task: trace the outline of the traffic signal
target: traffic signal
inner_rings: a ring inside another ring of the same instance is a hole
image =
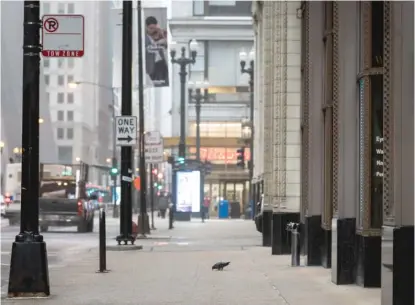
[[[112,161],[112,166],[110,170],[110,174],[111,176],[115,176],[118,175],[117,159],[115,158],[113,158]]]
[[[237,167],[239,167],[243,169],[245,168],[245,148],[243,147],[236,150],[237,157]]]
[[[185,159],[183,157],[179,157],[177,160],[179,164],[184,164],[185,163]]]

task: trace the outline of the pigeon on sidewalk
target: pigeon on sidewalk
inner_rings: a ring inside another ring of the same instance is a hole
[[[212,270],[217,270],[222,271],[224,268],[225,267],[229,265],[231,263],[229,262],[219,262],[215,263],[212,267]]]

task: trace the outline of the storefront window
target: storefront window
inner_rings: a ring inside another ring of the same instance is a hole
[[[364,159],[365,140],[364,138],[365,134],[365,118],[364,111],[365,113],[364,93],[364,89],[365,83],[363,77],[359,82],[359,93],[358,91],[359,97],[359,213],[358,217],[359,221],[359,227],[363,227],[364,203],[365,199],[364,194],[365,179],[364,179],[365,157]]]
[[[383,179],[383,79],[382,75],[375,75],[371,77],[371,154],[371,228],[381,228],[382,223]]]

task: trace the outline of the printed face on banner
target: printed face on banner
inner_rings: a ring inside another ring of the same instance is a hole
[[[143,8],[145,24],[145,58],[146,64],[147,86],[149,81],[150,81],[153,87],[169,87],[168,55],[167,30],[167,8]]]

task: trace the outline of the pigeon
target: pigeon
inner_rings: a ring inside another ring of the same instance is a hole
[[[212,270],[216,270],[214,269],[221,271],[225,268],[224,267],[228,266],[231,263],[229,262],[217,262],[219,263],[215,263],[212,267]]]

